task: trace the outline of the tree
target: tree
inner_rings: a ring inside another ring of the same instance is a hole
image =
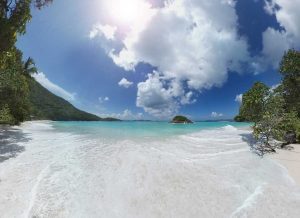
[[[10,124],[14,122],[14,118],[12,116],[10,112],[10,110],[7,104],[5,106],[4,104],[2,108],[0,108],[0,118],[1,124]]]
[[[261,120],[254,124],[254,135],[258,142],[257,148],[260,152],[264,153],[269,152],[275,152],[276,147],[278,146],[275,141],[276,140],[283,142],[285,141],[285,137],[288,132],[300,133],[300,129],[299,128],[300,124],[300,120],[298,118],[296,113],[292,111],[289,112],[285,111],[284,106],[285,103],[283,98],[282,93],[276,93],[272,92],[268,99],[266,103],[266,107]],[[283,147],[288,143],[278,143]]]
[[[32,76],[31,75],[38,72],[38,69],[36,68],[34,60],[30,57],[25,61],[25,63],[23,65],[23,74],[28,77],[28,76]]]
[[[34,62],[32,58],[28,58],[25,64],[22,60],[22,52],[16,48],[15,44],[17,40],[17,36],[26,32],[26,24],[31,20],[31,9],[33,5],[39,9],[53,1],[51,0],[1,0],[0,3],[0,123],[4,123],[17,124],[25,120],[29,115],[30,104],[29,103],[29,88],[28,83],[31,74],[37,72]]]
[[[280,67],[280,73],[281,73],[283,77],[282,81],[283,89],[283,96],[285,100],[286,105],[285,105],[287,110],[291,111],[295,111],[297,112],[297,116],[300,117],[300,52],[295,50],[288,50],[290,51],[286,52],[281,62]]]
[[[300,141],[300,51],[290,50],[285,53],[280,65],[280,72],[283,76],[281,85],[274,90],[270,89],[262,83],[255,83],[251,89],[243,95],[243,99],[239,115],[234,119],[237,121],[250,121],[254,122],[253,133],[258,142],[255,146],[255,150],[260,152],[261,156],[266,152],[274,152],[276,147],[275,140],[284,141],[288,142],[297,135]]]
[[[284,104],[284,100],[280,92],[274,91],[270,91],[270,95],[266,97],[264,104],[264,110],[262,111],[261,118],[255,124],[253,128],[254,132],[253,132],[255,137],[258,141],[258,147],[261,152],[275,152],[276,145],[269,143],[275,139],[282,139],[286,131],[280,126],[283,122],[286,116],[284,112],[283,106]]]
[[[0,3],[0,58],[6,52],[14,46],[17,40],[18,34],[24,34],[26,31],[26,24],[30,21],[31,17],[31,6],[32,4],[40,9],[44,6],[53,1],[51,0],[1,0]]]
[[[243,117],[240,115],[238,115],[234,117],[234,120],[237,122],[247,122],[247,120]]]
[[[264,84],[260,82],[256,82],[251,89],[244,94],[242,104],[240,108],[240,112],[236,119],[242,120],[244,121],[257,122],[262,119],[266,102],[266,100],[270,93],[269,87]]]
[[[7,106],[10,114],[13,118],[12,124],[17,124],[23,121],[28,117],[30,108],[28,99],[29,95],[28,82],[28,78],[23,74],[24,68],[23,70],[22,53],[19,49],[14,48],[9,51],[9,55],[0,61],[0,110],[4,110]],[[0,120],[0,124],[4,122]]]

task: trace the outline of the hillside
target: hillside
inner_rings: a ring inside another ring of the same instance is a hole
[[[31,119],[36,120],[42,120],[65,121],[115,121],[118,119],[110,118],[101,118],[97,116],[80,110],[76,108],[71,104],[67,101],[62,98],[55,95],[50,92],[33,79],[30,79],[29,83],[30,95],[30,100],[32,107],[31,115]]]

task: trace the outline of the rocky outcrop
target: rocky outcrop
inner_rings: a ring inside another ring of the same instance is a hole
[[[287,132],[284,138],[287,144],[291,144],[296,143],[297,139],[296,133],[292,131],[288,131],[290,132]]]

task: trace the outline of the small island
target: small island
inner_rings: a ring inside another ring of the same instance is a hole
[[[175,116],[170,123],[177,124],[192,124],[193,122],[191,120],[184,116],[178,115],[179,116]]]

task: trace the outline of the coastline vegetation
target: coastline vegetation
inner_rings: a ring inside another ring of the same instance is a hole
[[[297,139],[300,140],[300,52],[295,50],[290,50],[285,53],[280,64],[280,72],[282,76],[282,82],[278,86],[271,88],[260,82],[256,82],[250,90],[243,95],[242,102],[239,113],[235,118],[235,121],[241,122],[245,121],[254,122],[253,130],[253,134],[260,144],[259,149],[263,152],[274,152],[277,146],[276,143],[270,143],[276,140],[286,143],[281,145],[283,146],[289,143],[295,143]]]
[[[0,3],[0,87],[0,124],[15,125],[27,120],[36,120],[41,119],[67,121],[115,121],[118,119],[110,118],[101,118],[95,115],[80,111],[68,102],[61,98],[51,93],[35,81],[30,75],[38,72],[34,60],[30,57],[24,61],[22,52],[16,47],[17,37],[26,33],[26,25],[31,19],[31,12],[32,6],[41,9],[53,1],[51,0],[2,0]]]
[[[30,113],[29,88],[29,81],[31,77],[30,74],[37,72],[33,59],[29,58],[27,61],[23,61],[23,56],[21,51],[16,46],[17,39],[18,35],[23,35],[26,31],[26,24],[31,20],[31,9],[32,5],[40,9],[52,1],[53,0],[2,0],[0,3],[0,75],[0,123],[5,124],[18,124],[24,121],[28,118]]]

